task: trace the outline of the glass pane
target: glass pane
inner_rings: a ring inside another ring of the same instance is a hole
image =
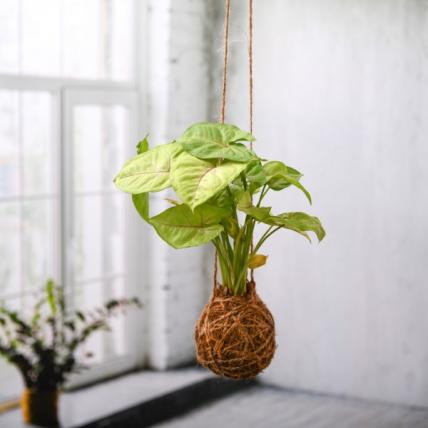
[[[20,184],[19,165],[20,161],[19,156],[20,149],[19,144],[19,116],[18,93],[14,91],[0,90],[0,198],[7,196],[18,195],[20,188]]]
[[[124,195],[107,195],[85,196],[75,198],[74,217],[75,254],[74,263],[76,280],[83,280],[97,278],[113,273],[119,273],[124,271]]]
[[[0,0],[0,72],[52,75],[75,78],[129,80],[134,77],[134,49],[135,45],[134,34],[135,0]]]
[[[100,51],[103,45],[103,41],[101,38],[101,12],[100,5],[101,1],[97,0],[63,0],[64,44],[63,48],[64,70],[65,77],[97,78],[102,74],[104,57]]]
[[[129,110],[122,106],[79,105],[75,107],[73,112],[74,158],[74,184],[75,192],[85,192],[105,190],[115,190],[113,183],[114,174],[119,171],[125,159],[126,147],[129,137]]]
[[[7,297],[3,300],[0,296],[0,305],[7,307],[10,310],[19,311],[23,309],[22,298],[23,297],[19,295],[15,295],[12,297]]]
[[[12,203],[0,202],[0,290],[0,296],[18,293],[20,290],[20,236],[21,228],[19,210],[19,203],[16,202]]]
[[[111,5],[111,78],[118,80],[131,80],[134,75],[133,69],[134,65],[133,59],[135,55],[134,50],[135,46],[134,39],[134,19],[135,13],[133,0],[112,0]],[[107,69],[107,77],[109,77]]]
[[[125,203],[129,203],[128,198],[124,195],[118,194],[118,195],[102,197],[102,211],[103,215],[101,219],[102,223],[102,253],[103,271],[108,274],[116,273],[123,273],[125,270]]]
[[[22,7],[21,17],[22,39],[22,72],[30,74],[59,75],[61,71],[61,1],[57,0],[21,0]]]
[[[22,245],[23,289],[40,289],[48,277],[53,277],[54,273],[54,244],[57,240],[54,214],[55,200],[48,199],[41,201],[27,201],[22,203],[22,222],[23,226]]]
[[[105,334],[104,349],[104,353],[106,357],[119,356],[125,354],[127,350],[126,348],[125,324],[126,320],[124,315],[122,313],[120,316],[112,318],[110,324],[112,330],[110,334]],[[104,302],[110,299],[115,298],[131,297],[126,295],[125,286],[125,281],[122,277],[116,279],[105,282],[104,291]]]
[[[75,307],[83,311],[90,310],[100,307],[104,300],[103,297],[103,287],[101,282],[92,282],[75,288],[74,291],[74,301]],[[86,353],[90,352],[94,356],[86,363],[94,364],[102,362],[104,357],[103,346],[103,332],[98,332],[92,335],[91,335],[87,342],[81,347],[81,359]]]
[[[75,243],[74,250],[74,258],[73,262],[75,278],[78,279],[97,278],[101,276],[102,272],[101,255],[101,237],[102,229],[100,220],[102,208],[100,197],[81,197],[74,200],[74,239]]]
[[[99,363],[115,356],[119,356],[126,353],[126,341],[125,318],[122,314],[110,320],[111,332],[100,332],[93,335],[88,341],[84,347],[82,354],[89,351],[95,355],[87,362],[94,363]],[[120,278],[99,282],[101,281],[87,283],[76,288],[75,293],[75,306],[85,310],[91,310],[101,306],[110,299],[124,296],[124,279]]]
[[[53,131],[52,108],[52,97],[50,94],[41,92],[27,92],[22,94],[22,135],[23,157],[23,194],[46,194],[55,192],[57,183],[54,183],[53,177],[54,153],[52,141]]]
[[[0,72],[15,73],[19,71],[19,58],[20,54],[19,39],[19,1],[15,0],[1,0],[0,5]]]
[[[63,52],[64,64],[64,76],[70,77],[128,80],[133,77],[133,40],[134,36],[133,21],[133,0],[63,0],[64,42]]]

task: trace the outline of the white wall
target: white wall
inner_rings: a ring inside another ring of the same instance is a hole
[[[304,184],[312,191],[314,206],[308,207],[302,195],[292,190],[271,199],[276,211],[305,210],[320,216],[328,233],[324,243],[310,245],[301,237],[285,232],[278,234],[266,248],[270,261],[257,275],[259,291],[273,311],[277,324],[279,345],[274,363],[263,378],[278,385],[426,406],[428,402],[428,190],[428,2],[424,0],[255,0],[255,130],[257,151],[268,159],[280,159],[304,172]],[[246,52],[245,0],[234,0],[232,4],[233,28],[228,121],[245,127],[247,123]],[[222,16],[217,16],[213,54],[217,62],[214,80],[219,78]]]
[[[145,127],[144,132],[150,133],[150,143],[155,144],[164,143],[178,137],[190,124],[207,119],[210,113],[210,77],[209,73],[210,57],[209,31],[210,25],[210,6],[204,2],[185,0],[178,2],[170,0],[150,0],[147,14],[148,30],[143,33],[148,35],[147,76],[146,89],[147,117],[142,117]],[[207,248],[194,248],[177,251],[169,247],[156,235],[152,229],[145,225],[148,242],[144,243],[150,247],[150,273],[148,283],[149,292],[146,300],[148,345],[148,362],[151,367],[159,369],[185,364],[194,361],[194,325],[204,304],[208,300],[210,284],[207,259],[210,255]],[[157,194],[152,200],[152,214],[159,212],[168,207],[164,194]]]

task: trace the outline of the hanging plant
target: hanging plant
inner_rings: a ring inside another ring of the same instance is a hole
[[[211,299],[202,312],[195,328],[196,354],[198,362],[217,374],[235,379],[253,378],[271,363],[276,347],[274,321],[270,312],[256,293],[253,271],[266,263],[268,257],[260,252],[266,241],[276,232],[283,229],[291,230],[310,240],[310,233],[314,233],[320,242],[326,235],[319,219],[302,212],[275,213],[263,202],[270,191],[280,191],[293,187],[300,189],[311,204],[311,196],[300,181],[302,173],[280,161],[267,161],[253,152],[253,47],[253,0],[248,0],[249,33],[248,44],[250,133],[232,125],[224,123],[226,104],[230,0],[225,0],[223,76],[220,116],[220,123],[199,123],[190,127],[176,140],[149,150],[146,138],[137,145],[137,156],[126,163],[114,180],[118,188],[132,194],[134,204],[143,219],[153,226],[160,237],[170,245],[177,249],[202,245],[211,242],[215,248],[214,281]],[[149,215],[149,192],[157,192],[171,187],[175,191],[177,198],[169,200],[173,206],[154,216]],[[264,226],[264,230],[255,243],[254,236],[256,226]],[[217,284],[218,263],[223,281]]]
[[[246,145],[255,140],[252,134],[230,124],[214,123],[199,123],[190,127],[175,141],[149,149],[147,139],[138,144],[138,155],[127,162],[114,180],[116,185],[121,190],[132,194],[134,204],[143,219],[153,226],[159,236],[171,246],[178,249],[198,246],[211,242],[216,249],[222,280],[220,287],[215,283],[212,299],[203,312],[196,328],[197,356],[200,363],[219,374],[233,378],[245,378],[254,376],[270,363],[275,349],[274,325],[272,316],[255,291],[254,281],[248,281],[248,271],[265,265],[268,257],[260,251],[268,238],[280,230],[289,229],[310,240],[310,232],[315,234],[319,241],[323,239],[325,232],[318,218],[302,212],[275,213],[270,206],[264,204],[266,197],[270,191],[278,192],[295,186],[311,202],[311,196],[300,181],[303,174],[279,161],[265,161]],[[159,214],[150,217],[148,193],[160,191],[171,187],[175,192],[176,198],[168,199],[172,206]],[[264,226],[264,230],[257,241],[253,241],[256,226]]]

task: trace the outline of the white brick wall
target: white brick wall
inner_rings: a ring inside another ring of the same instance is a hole
[[[148,17],[150,38],[149,43],[149,82],[148,86],[151,143],[161,143],[169,141],[178,136],[192,123],[210,119],[210,76],[209,72],[210,56],[209,43],[210,25],[210,2],[192,0],[173,1],[169,0],[152,0],[149,5]],[[200,311],[208,298],[211,281],[206,266],[211,253],[209,248],[196,248],[177,251],[169,247],[151,231],[149,232],[152,258],[148,302],[148,357],[150,366],[160,369],[187,363],[194,360],[193,328]],[[160,194],[152,206],[153,211],[164,209],[167,205]]]

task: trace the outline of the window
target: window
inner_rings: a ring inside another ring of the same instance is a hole
[[[70,307],[92,307],[112,297],[138,294],[135,282],[135,262],[126,249],[133,247],[138,234],[128,198],[113,188],[112,175],[135,150],[138,89],[135,77],[136,28],[135,24],[137,0],[1,0],[0,6],[0,299],[12,307],[27,308],[46,277],[53,277],[63,283]],[[87,346],[96,353],[92,368],[83,374],[80,380],[86,381],[134,367],[141,353],[134,345],[138,315],[131,315],[125,324],[123,320],[115,321],[112,335],[96,335]],[[17,375],[2,362],[0,366],[0,381],[17,382]]]
[[[133,79],[134,66],[133,62],[135,41],[133,20],[135,6],[133,0],[2,0],[0,10],[0,71],[5,73],[22,74],[88,79],[105,79],[129,81]]]

